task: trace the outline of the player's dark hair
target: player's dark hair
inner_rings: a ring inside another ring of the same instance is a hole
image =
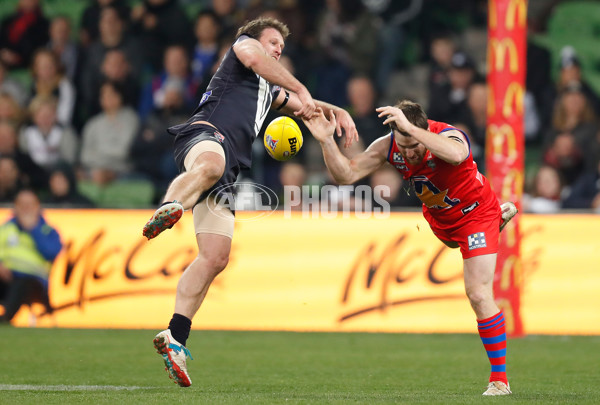
[[[259,18],[246,22],[243,26],[239,28],[236,35],[236,39],[240,36],[244,34],[249,36],[255,39],[259,39],[263,31],[267,28],[273,28],[280,32],[284,40],[288,37],[290,33],[289,29],[286,24],[283,23],[276,19],[268,17],[259,17]]]
[[[424,129],[428,129],[428,118],[421,105],[417,103],[407,100],[403,100],[396,103],[395,107],[400,109],[405,115],[409,122],[418,127]],[[393,121],[390,125],[391,129],[399,133],[404,136],[411,136],[399,130],[396,124]]]

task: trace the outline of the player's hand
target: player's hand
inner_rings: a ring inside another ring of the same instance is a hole
[[[325,142],[328,138],[332,138],[337,125],[335,116],[333,112],[334,111],[330,111],[330,119],[328,120],[325,116],[323,111],[321,108],[317,108],[314,115],[308,119],[303,118],[303,122],[315,138],[320,142]]]
[[[303,88],[302,91],[298,92],[297,95],[302,105],[300,109],[293,113],[298,117],[303,119],[311,119],[317,108],[314,101],[312,97],[306,88]]]
[[[344,144],[344,148],[348,148],[354,141],[358,141],[359,138],[355,123],[350,115],[346,110],[342,109],[335,109],[335,117],[337,121],[336,130],[337,136],[340,137],[345,133],[346,137]]]
[[[395,107],[389,106],[375,108],[379,114],[378,117],[386,117],[382,125],[387,125],[390,123],[394,122],[398,129],[403,132],[410,133],[410,129],[414,126],[405,116],[401,109]]]

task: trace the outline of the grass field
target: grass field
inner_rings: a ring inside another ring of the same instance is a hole
[[[0,326],[2,345],[0,351],[0,404],[61,404],[78,403],[101,404],[348,404],[418,403],[427,404],[533,403],[556,404],[600,404],[600,336],[577,337],[535,336],[509,341],[508,370],[514,395],[507,397],[481,397],[490,368],[477,335],[448,335],[194,331],[187,344],[196,360],[187,362],[194,385],[189,388],[179,388],[167,378],[161,359],[152,349],[152,339],[156,331],[132,330],[21,329]]]

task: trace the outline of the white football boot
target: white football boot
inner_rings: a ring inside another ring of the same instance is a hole
[[[186,357],[193,359],[188,349],[179,343],[173,338],[169,329],[167,329],[157,334],[153,341],[154,346],[163,359],[166,367],[165,368],[168,373],[170,378],[176,383],[182,387],[189,387],[192,383],[187,370],[186,361]]]
[[[487,396],[507,395],[512,394],[511,390],[509,385],[504,383],[505,382],[498,381],[494,381],[489,383],[487,389],[482,395]]]

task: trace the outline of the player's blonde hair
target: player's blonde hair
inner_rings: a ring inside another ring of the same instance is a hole
[[[405,115],[409,122],[418,127],[424,129],[428,129],[428,118],[421,105],[417,103],[413,102],[409,100],[403,100],[396,103],[395,107],[400,109]],[[390,125],[391,129],[405,136],[409,136],[398,129],[397,125],[393,121]]]
[[[284,40],[288,37],[290,33],[289,29],[286,24],[283,23],[276,19],[269,17],[261,17],[247,22],[237,30],[236,38],[244,34],[251,36],[252,38],[259,39],[263,31],[267,28],[273,28],[280,32]]]

